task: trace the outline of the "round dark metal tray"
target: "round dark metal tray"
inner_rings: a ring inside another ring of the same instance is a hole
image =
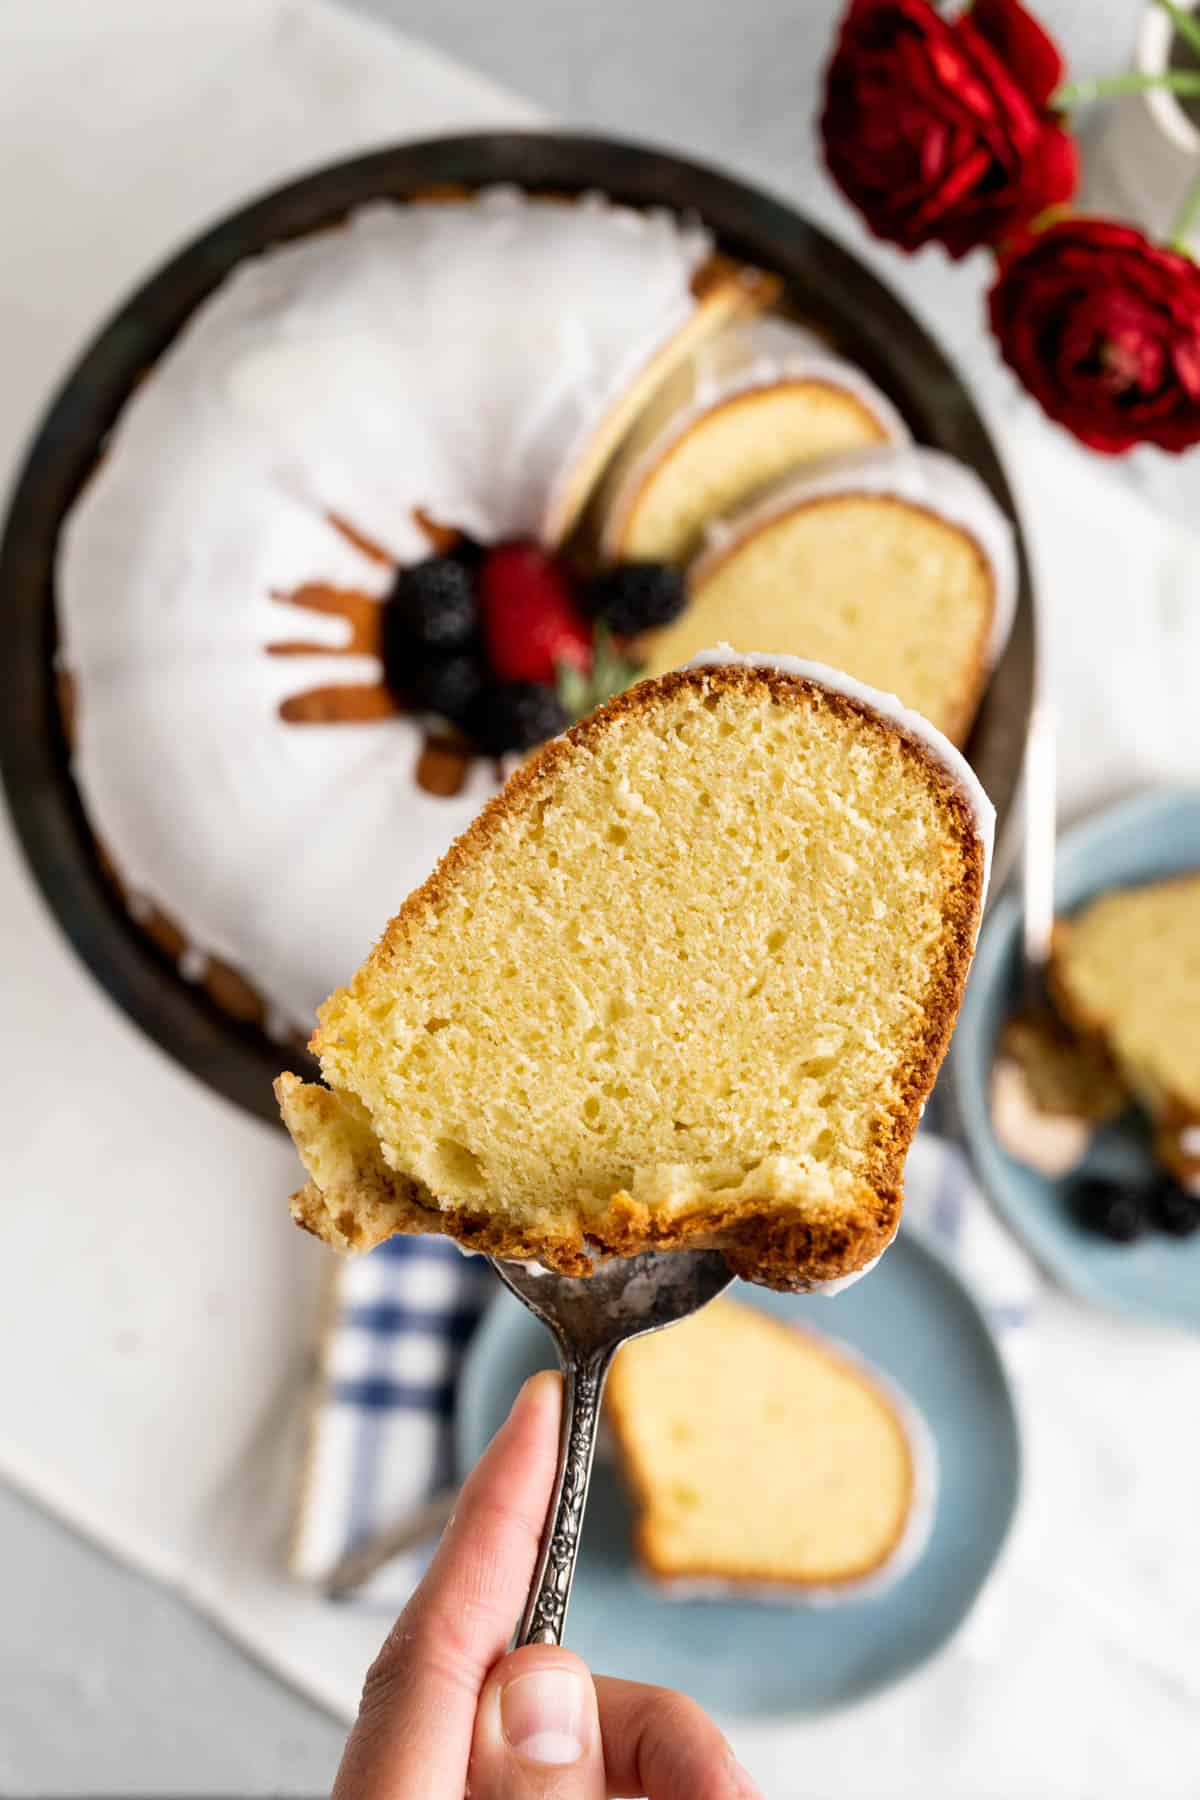
[[[782,275],[787,302],[872,376],[900,408],[916,438],[954,454],[975,469],[1016,524],[1014,502],[995,449],[966,387],[924,329],[873,275],[782,201],[713,170],[654,149],[589,136],[491,133],[407,144],[330,167],[261,198],[210,229],[148,280],[103,328],[67,378],[41,423],[14,491],[0,552],[0,594],[8,652],[0,677],[0,765],[15,826],[37,880],[70,941],[109,994],[156,1042],[219,1092],[266,1118],[276,1118],[269,1083],[281,1067],[306,1061],[224,1014],[139,932],[105,878],[73,784],[54,686],[55,624],[53,569],[58,530],[128,395],[197,306],[239,262],[273,244],[335,223],[350,210],[374,197],[402,198],[443,183],[473,188],[497,182],[569,194],[597,188],[636,206],[660,205],[698,214],[728,253]],[[1003,829],[1017,785],[1034,684],[1035,632],[1029,568],[1018,525],[1020,589],[1014,632],[993,676],[967,752],[996,805]]]

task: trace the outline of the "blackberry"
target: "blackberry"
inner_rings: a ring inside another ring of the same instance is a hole
[[[1125,1183],[1099,1177],[1085,1177],[1076,1183],[1071,1192],[1072,1209],[1078,1222],[1084,1229],[1120,1244],[1132,1243],[1144,1233],[1148,1225],[1145,1193]]]
[[[485,547],[475,540],[463,535],[456,540],[451,548],[445,552],[445,559],[453,562],[464,568],[474,581],[486,554]]]
[[[400,571],[394,585],[388,607],[395,630],[415,646],[424,650],[445,651],[461,648],[471,640],[479,625],[473,573],[467,562],[456,555],[429,558]]]
[[[441,657],[434,657],[415,663],[408,672],[407,687],[413,704],[420,709],[435,713],[452,722],[467,728],[485,692],[486,676],[480,660],[469,654],[462,653]]]
[[[595,579],[589,588],[588,601],[591,612],[605,623],[617,638],[633,638],[646,631],[667,625],[681,614],[688,602],[684,573],[675,565],[648,561],[632,561],[617,565]]]
[[[482,748],[492,754],[528,749],[565,730],[569,722],[567,712],[554,687],[546,683],[523,681],[499,683],[484,695],[470,722],[470,728]]]
[[[1190,1193],[1169,1178],[1163,1178],[1155,1183],[1150,1192],[1148,1209],[1151,1222],[1160,1230],[1174,1237],[1188,1237],[1200,1229],[1200,1195]]]

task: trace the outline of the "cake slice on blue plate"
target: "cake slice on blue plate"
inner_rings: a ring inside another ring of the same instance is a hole
[[[625,1345],[610,1373],[606,1402],[619,1457],[637,1505],[635,1550],[651,1578],[687,1595],[750,1592],[765,1598],[827,1601],[859,1595],[897,1579],[921,1551],[931,1523],[936,1476],[932,1439],[912,1405],[865,1364],[816,1332],[768,1316],[754,1307],[723,1298],[673,1329]]]

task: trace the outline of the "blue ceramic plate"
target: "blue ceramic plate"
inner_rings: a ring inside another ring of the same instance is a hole
[[[1008,894],[995,907],[985,925],[951,1049],[950,1068],[955,1099],[974,1163],[994,1204],[1053,1276],[1084,1298],[1168,1323],[1200,1329],[1200,1235],[1184,1241],[1153,1234],[1131,1246],[1114,1245],[1081,1229],[1070,1216],[1065,1184],[1051,1180],[1007,1157],[992,1134],[988,1104],[989,1071],[996,1035],[1013,1001],[1017,983],[1020,913],[1017,897]],[[1113,808],[1066,836],[1057,853],[1058,908],[1068,911],[1105,889],[1200,867],[1200,791],[1152,793]],[[1086,1164],[1094,1172],[1135,1175],[1148,1169],[1148,1155],[1141,1134],[1126,1122],[1099,1135]]]
[[[1013,1516],[1021,1474],[1018,1429],[1011,1393],[987,1324],[963,1285],[936,1254],[906,1232],[867,1279],[836,1298],[786,1296],[738,1284],[737,1297],[784,1319],[803,1319],[863,1354],[901,1384],[922,1410],[936,1440],[941,1475],[932,1538],[918,1563],[888,1592],[825,1610],[711,1600],[678,1601],[661,1596],[639,1575],[630,1556],[630,1512],[614,1470],[604,1462],[596,1467],[566,1639],[595,1669],[681,1688],[724,1717],[817,1715],[877,1693],[917,1668],[942,1647],[965,1618],[997,1557]],[[555,1360],[548,1335],[510,1294],[499,1294],[470,1349],[460,1390],[457,1444],[463,1468],[473,1462],[504,1417],[522,1380]]]

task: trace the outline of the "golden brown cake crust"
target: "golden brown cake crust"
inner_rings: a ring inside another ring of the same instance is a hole
[[[345,1137],[347,1154],[332,1178],[323,1170],[320,1184],[312,1178],[290,1198],[293,1217],[300,1226],[341,1252],[365,1252],[392,1235],[443,1234],[474,1251],[511,1260],[535,1261],[564,1275],[586,1276],[593,1272],[596,1255],[634,1255],[648,1248],[664,1250],[711,1248],[720,1250],[735,1273],[766,1286],[799,1291],[859,1269],[885,1249],[898,1223],[902,1197],[899,1187],[884,1196],[864,1186],[853,1208],[841,1203],[824,1216],[810,1208],[785,1208],[767,1196],[757,1205],[742,1198],[724,1214],[711,1203],[664,1218],[623,1192],[615,1193],[602,1213],[589,1217],[587,1230],[555,1235],[515,1230],[511,1220],[481,1208],[442,1206],[419,1183],[386,1167],[368,1127],[355,1131],[337,1094],[284,1073],[274,1084],[281,1115],[303,1158],[330,1129]]]
[[[805,511],[846,502],[867,500],[883,506],[921,514],[943,525],[951,523],[932,509],[912,500],[849,486],[834,493],[813,496],[763,518],[748,531],[735,535],[720,549],[704,556],[704,580],[714,575],[752,539]],[[942,726],[951,742],[960,747],[965,742],[983,697],[989,676],[988,649],[996,611],[995,577],[982,547],[966,526],[954,522],[953,527],[969,540],[987,581],[992,606],[982,626],[971,665],[965,673],[948,728]]]
[[[402,971],[408,937],[430,913],[435,915],[456,878],[504,827],[509,817],[546,788],[569,766],[572,748],[597,744],[616,719],[661,709],[682,691],[768,693],[785,704],[824,704],[901,747],[940,796],[949,833],[956,839],[964,877],[952,888],[920,1038],[898,1074],[898,1097],[889,1118],[874,1131],[864,1183],[850,1203],[790,1205],[765,1192],[759,1200],[742,1190],[723,1214],[719,1195],[707,1194],[702,1204],[664,1214],[618,1191],[574,1233],[552,1236],[513,1231],[510,1222],[483,1209],[438,1204],[430,1193],[385,1166],[367,1124],[350,1124],[360,1135],[336,1182],[309,1183],[292,1198],[296,1221],[340,1250],[366,1250],[392,1233],[442,1232],[474,1250],[510,1259],[532,1260],[571,1276],[591,1273],[594,1253],[632,1255],[644,1249],[716,1248],[742,1278],[781,1290],[803,1291],[862,1269],[889,1245],[900,1220],[904,1158],[951,1036],[971,958],[983,891],[985,855],[969,800],[925,742],[846,694],[774,668],[730,664],[681,670],[629,689],[566,733],[536,750],[451,847],[426,882],[405,900],[372,954],[376,966]],[[285,1074],[275,1086],[282,1113],[302,1155],[313,1136],[309,1104],[327,1108],[323,1122],[345,1123],[341,1098]],[[319,1056],[324,1046],[319,1027],[309,1046]]]
[[[656,1497],[653,1484],[631,1449],[631,1432],[628,1424],[630,1403],[622,1377],[620,1357],[615,1360],[606,1390],[604,1403],[621,1473],[633,1497],[637,1513],[633,1529],[633,1543],[640,1564],[653,1579],[665,1585],[709,1580],[737,1588],[770,1588],[802,1596],[809,1589],[851,1588],[881,1572],[895,1555],[906,1535],[916,1498],[917,1476],[913,1442],[884,1387],[872,1380],[866,1368],[826,1343],[817,1332],[803,1329],[804,1341],[814,1354],[851,1373],[881,1399],[896,1421],[905,1449],[907,1472],[906,1502],[898,1513],[895,1530],[877,1555],[836,1576],[825,1574],[811,1581],[784,1580],[768,1565],[740,1568],[736,1577],[720,1566],[667,1564],[655,1555],[653,1517]],[[762,1314],[761,1322],[793,1345],[797,1327]]]

